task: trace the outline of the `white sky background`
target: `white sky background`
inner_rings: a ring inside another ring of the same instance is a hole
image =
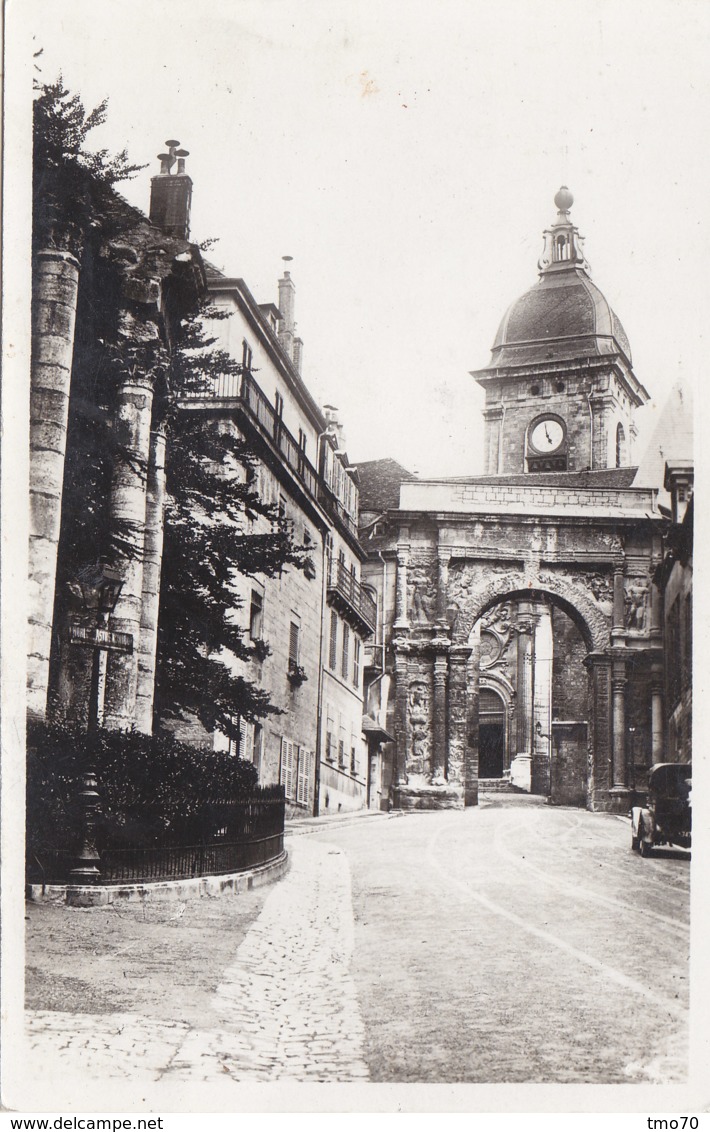
[[[177,138],[190,153],[186,166],[194,182],[191,238],[220,237],[209,257],[229,274],[243,277],[259,302],[276,301],[282,254],[292,255],[298,329],[304,340],[304,377],[316,398],[340,407],[352,461],[390,456],[423,475],[466,474],[482,471],[482,394],[467,371],[485,366],[497,327],[509,303],[536,281],[543,229],[554,219],[553,194],[564,181],[576,195],[572,216],[585,238],[593,275],[628,331],[637,375],[660,403],[679,376],[691,385],[704,375],[709,231],[707,216],[710,5],[703,0],[535,0],[437,0],[227,0],[21,0],[23,14],[44,51],[41,76],[50,81],[62,70],[67,87],[80,93],[88,110],[108,95],[108,124],[92,135],[94,147],[128,148],[130,160],[150,166],[121,190],[131,202],[147,211],[150,180],[167,137]]]

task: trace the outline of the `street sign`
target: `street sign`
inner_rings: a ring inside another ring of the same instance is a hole
[[[70,625],[70,642],[74,644],[103,649],[110,649],[128,653],[133,652],[133,634],[96,627],[87,627],[75,625]]]

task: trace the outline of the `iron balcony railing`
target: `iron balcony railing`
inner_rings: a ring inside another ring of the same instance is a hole
[[[330,603],[340,609],[345,617],[355,621],[363,633],[368,636],[375,631],[377,620],[377,604],[342,562],[332,564],[328,583],[327,594]]]
[[[311,497],[323,506],[330,515],[347,527],[351,534],[357,535],[357,523],[322,479],[255,380],[249,371],[241,374],[226,374],[208,378],[203,386],[186,391],[183,395],[184,400],[190,402],[239,402],[251,420],[278,450],[289,468],[294,471]]]

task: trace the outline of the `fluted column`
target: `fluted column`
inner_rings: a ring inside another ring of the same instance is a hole
[[[404,641],[394,641],[395,663],[395,751],[394,782],[396,788],[407,784],[406,756],[407,736],[408,676],[408,647]]]
[[[664,753],[663,698],[664,683],[662,666],[654,664],[652,668],[651,679],[651,755],[652,763],[663,761]]]
[[[624,565],[623,560],[614,562],[613,583],[613,603],[611,636],[613,641],[623,636],[625,631],[625,600],[624,577]]]
[[[107,669],[104,723],[109,728],[129,728],[135,723],[138,670],[143,598],[143,559],[145,543],[147,472],[149,463],[153,393],[153,379],[145,373],[135,372],[122,378],[116,397],[115,429],[118,441],[125,451],[118,457],[111,490],[110,513],[112,524],[128,542],[130,549],[115,564],[123,578],[123,587],[111,622],[115,629],[131,634],[133,638],[133,653],[110,652]]]
[[[408,613],[408,596],[407,581],[410,545],[407,539],[401,538],[397,546],[397,559],[395,609],[395,617],[394,628],[407,628],[409,624]]]
[[[29,625],[27,687],[27,707],[31,714],[42,717],[46,714],[58,544],[60,531],[65,454],[79,274],[79,261],[68,251],[45,249],[37,253],[34,268],[30,405],[30,461],[29,484],[30,511],[29,564]]]
[[[442,784],[446,777],[447,686],[448,680],[448,659],[446,654],[437,654],[434,659],[433,676],[433,734],[431,775],[433,784]]]
[[[164,526],[166,433],[164,425],[160,424],[151,432],[147,487],[145,532],[144,545],[142,585],[142,605],[139,641],[135,725],[138,730],[148,734],[152,733],[158,622]]]
[[[437,629],[441,632],[448,632],[449,628],[447,617],[448,570],[451,551],[447,548],[439,547],[438,551],[437,596],[436,611]]]
[[[624,661],[614,661],[612,669],[612,709],[613,731],[612,790],[627,789],[626,735],[625,710],[626,673]]]
[[[467,783],[466,766],[468,699],[467,674],[467,665],[471,652],[471,648],[458,646],[451,649],[449,656],[449,672],[448,695],[449,702],[448,721],[447,776],[449,784],[461,785]]]

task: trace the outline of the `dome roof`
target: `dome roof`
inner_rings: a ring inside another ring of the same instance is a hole
[[[573,194],[563,185],[553,199],[558,210],[556,220],[544,234],[544,249],[538,264],[540,281],[513,303],[502,320],[494,343],[490,368],[521,365],[602,355],[622,355],[631,367],[631,353],[628,339],[620,322],[601,292],[591,280],[583,246],[584,241],[570,219],[569,211],[574,201]]]
[[[602,355],[622,354],[630,366],[632,361],[629,342],[623,327],[602,293],[591,280],[584,267],[569,265],[565,270],[543,271],[540,281],[512,304],[500,324],[493,347],[491,366],[508,366]]]

